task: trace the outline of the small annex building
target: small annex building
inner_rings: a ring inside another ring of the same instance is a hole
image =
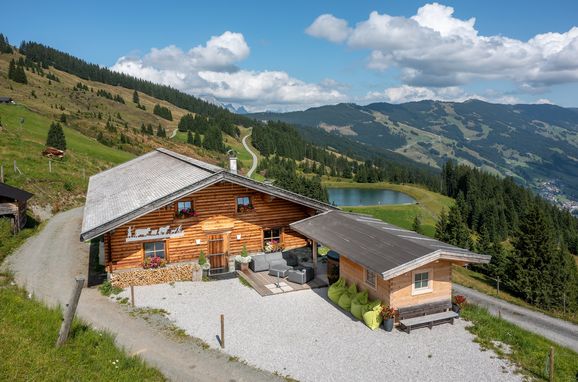
[[[463,265],[474,263],[488,263],[492,257],[474,253],[468,250],[453,246],[365,215],[347,213],[340,211],[328,211],[289,225],[292,229],[321,244],[339,253],[339,275],[349,282],[366,291],[372,299],[379,299],[387,305],[399,308],[451,300],[452,286],[451,276],[452,264]]]
[[[34,195],[26,191],[3,183],[0,183],[0,218],[10,218],[13,232],[16,233],[23,229],[26,224],[27,218],[27,201]]]

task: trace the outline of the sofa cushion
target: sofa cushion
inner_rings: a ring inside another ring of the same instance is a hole
[[[273,252],[271,253],[266,253],[266,255],[267,261],[272,262],[272,261],[283,260],[283,257],[281,252]]]
[[[287,265],[292,266],[298,266],[298,264],[299,264],[297,255],[296,255],[292,253],[284,252],[282,254],[283,259],[287,260],[286,261]]]
[[[256,255],[252,256],[252,261],[251,259],[250,267],[254,272],[258,272],[265,271],[269,269],[269,263],[266,258],[267,257],[263,254],[258,254],[260,255]]]
[[[286,261],[283,259],[279,259],[281,260],[274,260],[269,262],[269,269],[276,268],[286,268],[288,267]]]

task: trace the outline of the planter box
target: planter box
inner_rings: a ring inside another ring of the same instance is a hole
[[[192,272],[192,280],[193,282],[198,281],[202,281],[203,277],[203,270],[199,268],[200,269],[193,269]]]

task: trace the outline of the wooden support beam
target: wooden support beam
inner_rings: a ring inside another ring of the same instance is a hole
[[[313,264],[314,270],[317,271],[318,253],[317,242],[314,240],[312,240],[312,248]]]

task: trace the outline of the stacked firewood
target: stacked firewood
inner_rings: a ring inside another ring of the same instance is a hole
[[[111,275],[111,282],[114,287],[126,288],[132,286],[147,285],[167,283],[179,281],[200,281],[199,277],[194,277],[193,274],[197,275],[201,268],[198,264],[194,263],[193,264],[173,265],[165,267],[153,269],[147,269],[129,270],[116,272]]]

